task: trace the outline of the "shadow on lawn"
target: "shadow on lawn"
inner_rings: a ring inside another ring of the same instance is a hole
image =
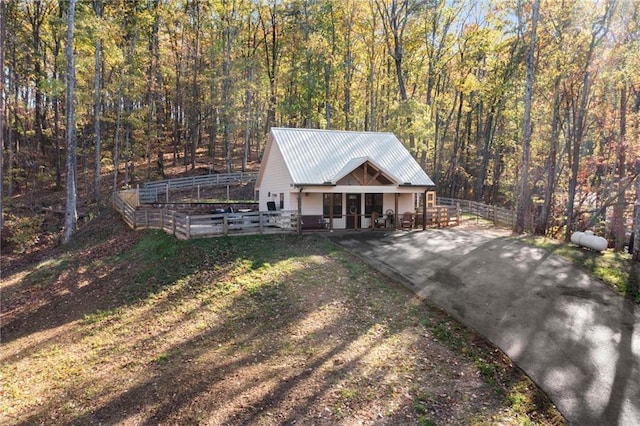
[[[345,290],[338,284],[331,295],[317,289],[309,274],[328,280],[336,277],[323,274],[326,268],[320,262],[312,269],[294,269],[251,291],[240,292],[224,310],[224,320],[214,324],[164,351],[162,356],[139,366],[138,382],[122,394],[111,392],[120,377],[109,377],[107,383],[99,383],[99,389],[93,398],[104,401],[92,412],[73,417],[70,422],[76,424],[123,423],[128,421],[146,425],[188,423],[253,424],[268,420],[273,423],[288,424],[304,419],[311,411],[320,417],[327,407],[333,416],[341,406],[338,399],[327,395],[339,381],[367,380],[371,388],[358,384],[358,390],[384,393],[385,378],[399,373],[392,368],[382,367],[364,378],[360,363],[371,349],[354,349],[354,343],[366,335],[372,348],[380,341],[401,334],[408,326],[405,317],[397,313],[408,308],[407,300],[392,309],[377,300],[381,293],[386,295],[383,300],[392,301],[405,293],[382,282],[356,282],[363,271],[355,270],[347,271],[356,285]],[[201,242],[187,247],[200,254],[200,249],[217,246],[221,253],[229,251],[227,259],[242,257],[255,269],[267,262],[277,262],[285,258],[326,253],[307,246],[306,239],[274,238],[235,240],[233,245],[220,239],[217,243]],[[164,335],[178,330],[195,319],[211,315],[212,293],[199,300],[204,288],[186,285],[171,297],[151,306],[148,318],[160,317],[163,312],[174,312],[176,300],[197,299],[202,302],[195,308],[183,313],[178,321],[167,325]],[[57,398],[47,402],[21,424],[27,425],[44,420],[67,402]],[[414,415],[409,402],[395,412],[385,412],[386,420],[401,423]],[[452,418],[457,403],[469,397],[460,393],[459,400],[447,400],[438,407],[443,418]],[[408,370],[402,374],[415,374],[419,369],[420,380],[429,380],[430,372],[417,366],[423,359],[407,360]],[[81,382],[66,390],[60,398],[81,397],[89,383]],[[288,244],[288,249],[272,256],[268,250],[248,246],[252,244]],[[140,340],[131,344],[132,349],[163,340],[164,334],[152,336],[134,336]],[[393,318],[386,332],[370,334],[372,329],[389,316]],[[297,336],[296,325],[306,321],[314,326],[310,332]],[[332,309],[333,315],[316,322],[313,316],[325,309]],[[136,301],[153,292],[153,288],[136,294]],[[319,401],[334,400],[335,406],[319,407]],[[446,381],[469,382],[465,377],[445,378]],[[434,395],[438,395],[438,382],[430,380]],[[186,268],[179,277],[172,277],[171,282],[184,277],[191,268]],[[119,306],[129,304],[132,299],[124,298]],[[275,363],[272,359],[285,360],[286,364]],[[84,308],[76,317],[90,312]],[[211,286],[222,285],[212,280]],[[354,306],[344,303],[348,298]],[[357,408],[358,400],[351,402]]]
[[[211,240],[180,241],[160,231],[145,231],[138,233],[130,231],[122,236],[127,241],[121,242],[117,235],[104,234],[102,241],[96,241],[91,238],[79,239],[68,248],[31,271],[24,277],[3,297],[3,321],[0,333],[4,344],[32,334],[57,328],[97,313],[112,312],[154,295],[201,268],[223,264],[234,259],[239,248],[239,241],[250,244],[249,240],[222,238]],[[38,348],[25,347],[22,352],[22,357]],[[259,266],[260,259],[254,259],[255,267]],[[277,244],[277,237],[270,242]]]

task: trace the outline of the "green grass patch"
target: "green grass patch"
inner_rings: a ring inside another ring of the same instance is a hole
[[[84,315],[82,322],[85,325],[92,325],[100,323],[107,320],[113,319],[117,319],[120,313],[120,309],[121,308],[117,307],[112,309],[106,310],[98,310],[94,312],[90,313]]]

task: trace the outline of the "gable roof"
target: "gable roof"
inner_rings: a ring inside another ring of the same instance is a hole
[[[434,186],[433,182],[397,138],[391,133],[342,131],[309,129],[272,128],[269,144],[275,144],[279,149],[294,184],[301,185],[313,185],[334,184],[340,179],[368,161],[399,185],[426,186]]]

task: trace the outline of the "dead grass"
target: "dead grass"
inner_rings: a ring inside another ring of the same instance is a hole
[[[70,248],[52,250],[31,265],[15,259],[3,259],[2,302],[2,350],[0,354],[0,423],[5,424],[365,424],[559,424],[564,422],[546,399],[504,355],[445,314],[424,304],[407,290],[317,236],[263,236],[226,238],[180,242],[160,232],[131,232],[108,216],[83,230]]]

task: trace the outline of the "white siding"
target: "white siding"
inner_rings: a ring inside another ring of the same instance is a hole
[[[321,193],[303,193],[302,200],[302,215],[323,215],[323,198]],[[297,206],[294,208],[297,209]]]
[[[272,143],[268,152],[268,157],[263,165],[263,173],[260,184],[259,191],[259,210],[263,211],[267,211],[267,201],[276,201],[276,205],[279,209],[280,193],[284,194],[284,210],[290,210],[297,209],[296,200],[292,200],[291,194],[292,188],[292,181],[277,143]]]
[[[398,210],[397,214],[402,214],[405,212],[414,212],[415,210],[414,204],[415,194],[400,194],[398,200]]]

